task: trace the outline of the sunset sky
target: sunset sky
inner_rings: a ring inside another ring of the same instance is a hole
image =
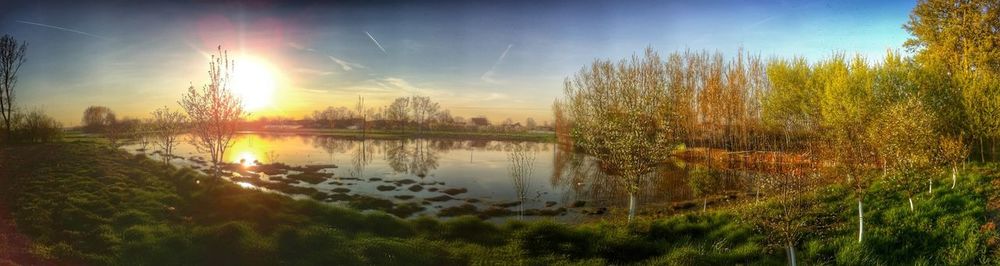
[[[395,97],[417,95],[432,97],[457,116],[470,117],[482,115],[494,120],[534,118],[542,122],[551,119],[550,104],[562,94],[562,80],[596,58],[621,58],[650,46],[663,53],[687,49],[704,49],[733,55],[739,47],[765,57],[802,55],[813,61],[838,51],[881,57],[888,48],[899,48],[908,36],[902,28],[915,1],[660,1],[638,2],[600,1],[516,1],[474,2],[420,1],[328,2],[231,1],[225,4],[209,4],[205,1],[177,1],[172,4],[138,4],[127,1],[81,4],[73,2],[0,0],[0,32],[28,42],[27,62],[22,69],[17,90],[21,107],[42,109],[68,126],[78,125],[83,110],[92,104],[110,107],[121,116],[144,117],[157,106],[178,107],[177,100],[190,83],[199,86],[207,80],[207,56],[220,44],[238,64],[251,61],[273,77],[275,86],[270,105],[253,111],[255,116],[283,115],[299,118],[325,106],[353,106],[359,94],[365,96],[370,106],[383,105]]]

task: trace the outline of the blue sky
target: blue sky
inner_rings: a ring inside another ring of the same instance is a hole
[[[8,8],[0,12],[0,31],[29,42],[27,61],[21,73],[18,91],[21,107],[43,109],[67,125],[77,124],[83,110],[90,105],[106,105],[124,116],[143,117],[154,108],[166,105],[176,109],[176,102],[189,84],[200,85],[207,79],[206,54],[220,44],[236,58],[251,57],[268,62],[279,77],[273,106],[256,114],[299,117],[327,106],[352,106],[360,94],[372,105],[381,105],[398,96],[429,95],[457,115],[467,117],[484,115],[494,120],[533,117],[540,121],[550,120],[550,103],[562,94],[562,80],[595,59],[622,58],[650,46],[663,53],[687,49],[719,51],[731,56],[740,47],[763,56],[803,56],[814,61],[836,52],[859,53],[879,59],[887,49],[899,49],[908,36],[902,28],[915,1],[606,1],[390,2],[276,2],[264,0],[210,4],[205,1],[181,1],[173,3],[131,3],[127,1],[87,3],[32,1],[4,3]]]

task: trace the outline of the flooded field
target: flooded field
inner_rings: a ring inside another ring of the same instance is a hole
[[[369,205],[393,205],[382,210],[390,209],[397,216],[430,215],[445,217],[470,214],[492,219],[553,217],[560,220],[571,221],[606,215],[609,208],[626,206],[628,198],[615,180],[605,176],[590,158],[561,150],[558,144],[534,142],[430,139],[370,140],[326,136],[265,134],[238,134],[233,146],[226,154],[224,171],[229,179],[249,189],[262,189],[302,198],[310,197],[328,202],[365,208]],[[703,203],[702,198],[710,198],[714,201],[730,201],[736,195],[753,190],[744,188],[748,179],[742,174],[723,175],[711,180],[714,194],[706,192],[705,185],[689,178],[694,169],[705,170],[679,161],[663,167],[658,175],[647,177],[638,196],[642,212],[669,212],[675,209],[699,209]],[[198,151],[184,139],[170,163],[208,171],[208,156]],[[510,153],[517,148],[525,149],[534,159],[528,175],[521,180],[512,179]],[[139,153],[137,146],[133,145],[128,150]],[[163,159],[154,151],[150,156],[157,159]]]

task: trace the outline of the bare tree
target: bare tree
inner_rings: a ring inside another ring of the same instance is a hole
[[[531,178],[534,168],[535,156],[535,152],[530,150],[525,145],[516,145],[508,155],[508,159],[510,163],[509,167],[509,171],[515,191],[520,202],[518,211],[519,215],[519,219],[523,218],[524,209],[526,194],[529,187]]]
[[[162,152],[164,163],[168,163],[173,155],[173,150],[177,144],[179,135],[185,131],[184,125],[186,118],[183,113],[171,110],[165,106],[152,112],[152,134],[154,144],[159,147]]]
[[[113,148],[119,148],[127,143],[128,140],[134,138],[134,132],[141,123],[136,119],[127,118],[117,119],[113,114],[108,117],[109,124],[105,127],[104,127],[102,132],[105,138],[109,141],[109,145]]]
[[[410,102],[410,106],[412,110],[412,117],[417,124],[419,133],[423,133],[423,131],[426,126],[428,120],[435,116],[438,112],[440,108],[439,104],[430,100],[430,98],[425,96],[412,96]]]
[[[200,90],[191,85],[179,103],[190,117],[191,129],[191,142],[199,151],[209,153],[214,167],[214,175],[219,178],[219,166],[224,157],[225,151],[233,145],[232,140],[236,132],[238,123],[247,116],[242,104],[242,100],[233,94],[229,87],[230,78],[235,62],[228,60],[228,52],[223,52],[220,45],[218,49],[219,55],[212,55],[212,60],[209,64],[209,84],[204,85]]]
[[[575,145],[584,153],[595,157],[599,162],[601,171],[610,176],[629,194],[629,222],[634,218],[636,206],[636,194],[644,182],[669,155],[669,151],[674,144],[673,135],[667,121],[669,114],[667,106],[663,64],[658,54],[648,47],[643,57],[637,56],[616,63],[598,60],[564,83],[569,120],[573,121],[572,137]]]
[[[359,126],[362,131],[362,135],[364,136],[366,131],[367,115],[367,114],[364,103],[364,98],[361,96],[359,96],[358,101],[355,108],[356,108],[356,112],[360,117],[360,124]]]
[[[409,121],[410,117],[408,110],[410,103],[410,98],[404,97],[399,97],[394,100],[386,109],[386,119],[397,122],[398,128],[405,131],[405,124]]]
[[[4,126],[4,136],[10,136],[13,128],[14,105],[15,95],[14,89],[17,82],[17,74],[21,67],[25,61],[24,57],[26,51],[27,43],[22,41],[19,45],[16,39],[9,35],[4,35],[0,40],[0,116],[3,120]]]
[[[139,150],[144,153],[146,152],[153,139],[152,132],[152,119],[147,119],[138,123],[131,132],[132,133],[132,137],[140,147]]]

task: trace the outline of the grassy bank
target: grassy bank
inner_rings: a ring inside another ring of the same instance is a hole
[[[771,245],[773,232],[761,231],[749,214],[769,214],[771,201],[655,220],[641,219],[631,227],[616,223],[595,223],[571,226],[550,222],[511,222],[497,226],[469,216],[442,221],[428,218],[402,219],[379,212],[360,212],[307,200],[293,200],[284,196],[243,189],[196,173],[86,142],[79,141],[4,148],[0,156],[0,196],[11,215],[19,233],[27,235],[32,255],[57,264],[209,265],[466,265],[470,264],[551,265],[602,265],[606,264],[681,265],[784,264],[786,256],[781,245]],[[825,264],[869,265],[876,264],[994,264],[997,236],[988,205],[996,194],[993,183],[995,165],[971,167],[955,189],[942,187],[915,197],[916,211],[910,212],[904,193],[887,183],[876,183],[866,196],[866,242],[857,243],[855,202],[849,190],[835,185],[801,197],[810,200],[817,216],[805,219],[823,223],[805,234],[798,245],[800,264]]]
[[[370,130],[363,132],[359,130],[339,129],[306,129],[284,129],[250,130],[242,132],[257,133],[271,133],[294,134],[346,137],[356,138],[389,139],[420,138],[452,139],[467,140],[499,140],[524,141],[551,142],[555,140],[555,134],[551,132],[501,132],[479,131],[426,131],[420,132],[412,130],[401,131],[397,130]]]

